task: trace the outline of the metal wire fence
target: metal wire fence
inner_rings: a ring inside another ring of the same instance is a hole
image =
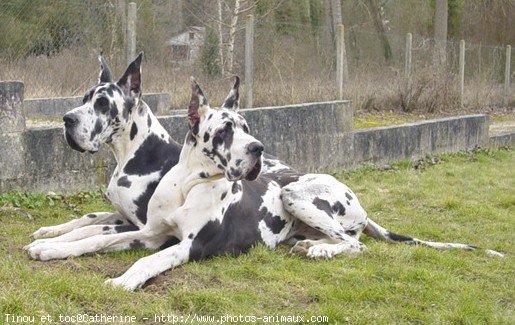
[[[123,0],[102,1],[98,0],[42,1],[11,0],[0,2],[0,80],[24,80],[26,87],[26,97],[79,96],[96,82],[98,66],[96,55],[102,51],[116,74],[120,76],[126,66],[127,34],[127,2]],[[137,51],[145,51],[143,86],[144,92],[167,92],[171,94],[173,108],[184,108],[188,100],[188,77],[193,74],[205,87],[212,103],[217,105],[221,103],[229,86],[224,80],[235,74],[244,76],[245,44],[245,17],[241,16],[232,31],[225,26],[221,30],[214,19],[201,26],[186,26],[174,17],[174,10],[166,0],[138,1],[136,31]],[[436,75],[433,63],[434,39],[413,34],[411,75],[407,80],[405,72],[406,35],[389,33],[383,35],[364,29],[345,30],[345,44],[349,77],[344,89],[345,98],[353,99],[356,109],[395,109],[431,111],[458,107],[459,41],[446,41],[447,61],[444,75]],[[325,25],[279,23],[266,19],[256,19],[254,26],[254,106],[265,106],[337,99],[335,32],[331,26]],[[506,45],[499,45],[466,43],[465,86],[465,107],[502,107],[506,60]],[[508,105],[515,106],[515,92],[512,85]],[[436,104],[434,98],[439,96],[444,99]],[[228,67],[231,54],[233,65]],[[511,65],[515,64],[513,55]]]

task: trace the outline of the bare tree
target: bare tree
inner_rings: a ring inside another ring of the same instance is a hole
[[[436,0],[435,12],[434,19],[434,32],[435,46],[433,56],[433,60],[436,65],[441,68],[444,68],[446,63],[446,48],[447,34],[448,12],[448,0]]]
[[[383,51],[383,55],[387,63],[392,57],[392,52],[390,44],[388,38],[386,34],[387,31],[386,22],[383,4],[379,4],[376,0],[366,0],[365,2],[373,23],[375,29],[379,39],[382,45]]]
[[[217,25],[218,29],[219,47],[218,46],[219,52],[219,57],[221,72],[222,76],[225,75],[225,64],[223,46],[223,23],[222,4],[222,0],[218,0],[217,3],[217,8],[218,18]]]
[[[234,59],[234,49],[235,43],[236,29],[240,12],[240,0],[235,0],[234,9],[232,15],[231,22],[229,28],[229,36],[227,54],[227,71],[232,73],[233,69]]]

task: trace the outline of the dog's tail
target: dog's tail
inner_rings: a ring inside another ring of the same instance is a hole
[[[364,230],[365,234],[373,238],[385,241],[392,243],[402,243],[412,245],[422,245],[441,250],[455,249],[472,250],[478,250],[482,248],[466,244],[456,243],[447,243],[426,241],[411,237],[397,234],[393,233],[382,227],[370,219],[368,219],[368,223]],[[490,249],[485,249],[486,254],[491,256],[504,257],[504,254]]]

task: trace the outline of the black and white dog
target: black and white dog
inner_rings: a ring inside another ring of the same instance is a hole
[[[237,77],[233,90],[221,108],[210,108],[198,84],[192,81],[192,93],[188,115],[190,129],[181,152],[178,164],[163,176],[149,202],[146,224],[140,230],[113,234],[99,235],[79,240],[56,243],[43,243],[29,247],[29,256],[43,260],[63,258],[99,251],[121,250],[136,246],[157,249],[169,238],[177,238],[178,243],[139,260],[121,276],[106,282],[130,290],[140,287],[149,279],[167,270],[191,260],[198,260],[219,254],[241,254],[260,241],[272,249],[282,242],[293,244],[292,251],[314,258],[330,258],[339,253],[359,253],[364,246],[358,241],[362,231],[373,237],[388,241],[424,245],[439,249],[450,249],[454,248],[472,250],[476,247],[463,244],[430,242],[391,233],[370,220],[350,189],[329,175],[298,173],[288,168],[272,171],[262,171],[263,145],[250,134],[245,119],[237,113],[239,81]],[[491,254],[501,256],[499,252],[487,251]]]
[[[83,105],[72,110],[63,117],[65,137],[70,147],[78,151],[96,153],[102,143],[108,144],[115,157],[117,164],[106,193],[116,212],[99,212],[91,213],[63,224],[41,228],[32,234],[32,238],[36,240],[24,248],[29,251],[29,256],[43,260],[48,259],[45,254],[33,254],[37,247],[46,244],[75,241],[94,236],[137,230],[143,228],[147,220],[148,203],[161,179],[179,160],[181,145],[171,139],[167,131],[163,128],[146,103],[141,100],[141,64],[143,55],[141,53],[128,67],[123,75],[118,81],[114,81],[111,71],[103,58],[99,56],[100,66],[99,83],[87,91],[83,99]],[[267,156],[266,169],[271,170],[289,169],[273,157]],[[162,238],[159,249],[178,243],[178,238],[170,236]]]

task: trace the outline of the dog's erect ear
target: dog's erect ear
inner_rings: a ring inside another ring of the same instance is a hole
[[[99,63],[100,61],[100,66],[99,83],[111,83],[113,80],[112,74],[109,67],[106,62],[102,55],[102,52],[98,57]]]
[[[143,52],[141,52],[135,60],[129,65],[127,69],[123,75],[117,83],[124,91],[127,94],[129,94],[134,97],[139,97],[141,94],[141,63],[143,56]]]
[[[205,97],[200,87],[193,77],[190,76],[192,93],[190,101],[188,108],[188,117],[190,130],[195,134],[199,133],[198,132],[198,127],[200,120],[200,118],[203,114],[208,105],[207,99]]]
[[[229,94],[225,100],[222,106],[224,108],[232,109],[236,111],[239,109],[239,91],[240,79],[237,75],[234,78],[234,83],[232,88]]]

